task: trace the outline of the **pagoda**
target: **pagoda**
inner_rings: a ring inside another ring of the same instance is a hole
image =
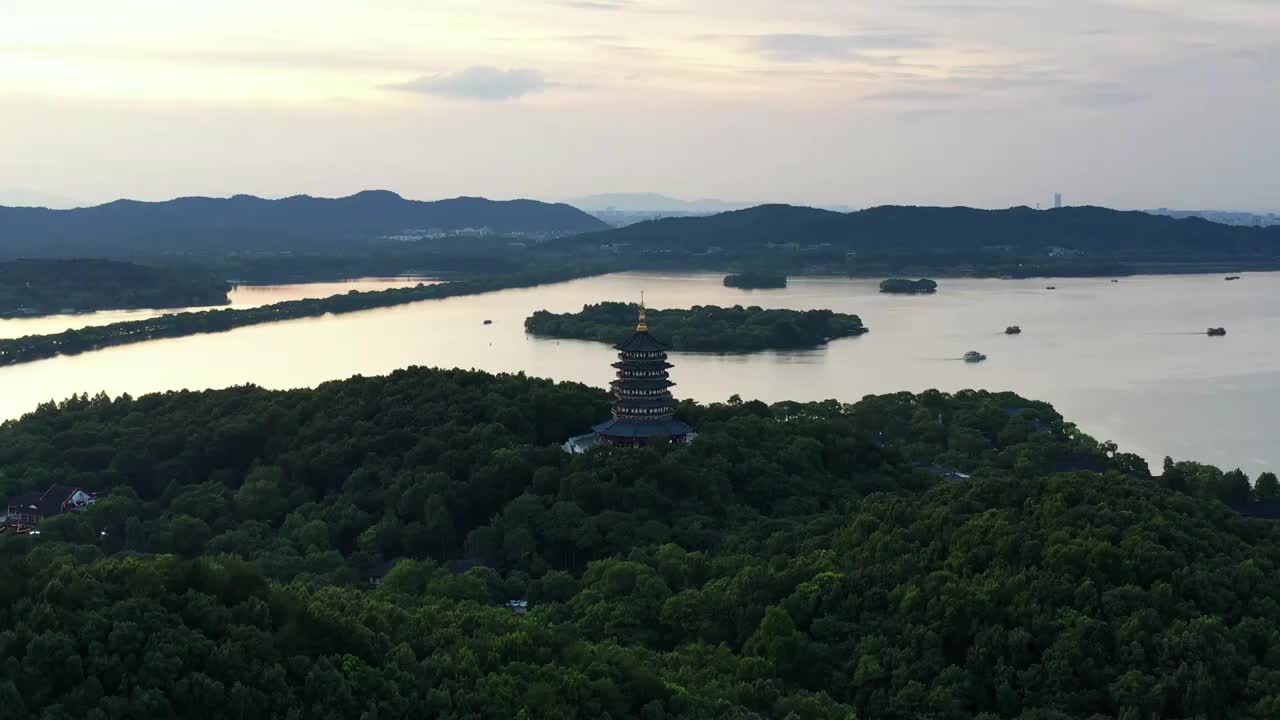
[[[618,361],[612,364],[617,377],[609,384],[615,398],[612,409],[612,418],[593,427],[593,433],[572,438],[563,445],[568,452],[582,452],[599,443],[606,442],[616,446],[642,447],[660,439],[682,445],[692,440],[694,433],[690,426],[674,418],[676,404],[670,389],[674,384],[669,378],[668,346],[649,332],[643,301],[639,309],[639,319],[635,331],[628,339],[614,347],[618,352]]]

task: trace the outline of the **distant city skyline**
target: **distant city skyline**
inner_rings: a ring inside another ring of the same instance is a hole
[[[158,200],[187,195],[340,196],[371,188],[390,188],[408,197],[575,198],[632,187],[687,198],[710,197],[858,207],[887,204],[1007,206],[1049,204],[1059,191],[1075,206],[1207,208],[1275,212],[1280,184],[1280,3],[1264,0],[1079,0],[900,1],[773,0],[434,0],[429,3],[282,0],[179,3],[157,0],[0,0],[0,191],[91,204],[122,198]]]

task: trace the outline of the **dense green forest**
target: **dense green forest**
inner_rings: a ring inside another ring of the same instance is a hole
[[[785,288],[787,284],[787,277],[785,273],[780,273],[760,271],[750,271],[741,273],[727,275],[722,282],[727,287],[747,289],[772,289]]]
[[[706,217],[666,218],[610,230],[600,220],[569,206],[522,200],[497,203],[476,197],[417,203],[383,190],[334,199],[300,196],[271,201],[242,194],[231,198],[184,198],[158,203],[122,201],[81,209],[0,208],[0,257],[79,257],[109,254],[159,264],[194,266],[220,273],[219,277],[255,282],[301,281],[383,274],[459,272],[511,273],[536,266],[593,259],[632,269],[697,270],[851,274],[865,277],[947,275],[1011,277],[1105,275],[1162,272],[1218,272],[1280,268],[1280,228],[1232,227],[1195,218],[1182,219],[1093,207],[1073,207],[1042,211],[1021,207],[1003,210],[885,206],[848,213],[781,205],[765,205]]]
[[[29,362],[65,354],[72,354],[151,340],[225,331],[244,326],[331,314],[340,314],[434,299],[557,282],[602,272],[599,267],[582,266],[571,268],[542,269],[517,274],[468,279],[430,285],[420,284],[413,287],[361,292],[355,290],[325,298],[287,301],[254,308],[210,310],[169,314],[154,318],[67,330],[59,333],[0,340],[0,366]]]
[[[928,279],[913,280],[900,278],[890,278],[881,282],[879,288],[881,293],[908,294],[931,294],[937,291],[938,282]]]
[[[155,256],[218,255],[248,252],[305,252],[342,250],[378,239],[391,246],[415,237],[429,244],[452,241],[449,235],[462,234],[474,239],[497,235],[544,238],[608,228],[601,220],[570,206],[527,200],[493,201],[484,198],[462,197],[428,202],[405,199],[390,191],[366,191],[342,198],[323,198],[301,195],[274,200],[240,194],[229,198],[188,197],[159,202],[120,200],[96,206],[64,210],[0,207],[0,257]]]
[[[1280,226],[1269,228],[1233,227],[1194,218],[1181,219],[1095,207],[1072,207],[1043,211],[1022,207],[999,210],[963,208],[883,206],[849,213],[783,205],[765,205],[706,217],[664,219],[558,239],[546,246],[580,257],[603,254],[643,267],[720,269],[728,267],[768,268],[775,271],[851,273],[859,276],[936,274],[1027,277],[1031,276],[1122,275],[1138,272],[1235,271],[1250,268],[1280,268]]]
[[[564,454],[555,444],[608,414],[603,390],[514,376],[417,368],[282,393],[252,387],[119,398],[77,397],[0,426],[0,489],[12,493],[64,482],[101,493],[95,506],[44,522],[41,536],[0,536],[0,705],[10,717],[71,718],[742,718],[1026,718],[1277,717],[1280,696],[1280,524],[1238,516],[1223,503],[1276,499],[1277,482],[1190,463],[1167,463],[1158,478],[1137,458],[1086,436],[1044,404],[987,392],[895,394],[857,402],[682,404],[679,414],[701,432],[692,446]],[[531,604],[523,617],[503,607],[518,598]]]
[[[802,311],[735,306],[728,308],[713,306],[695,306],[690,309],[647,310],[649,326],[658,337],[678,351],[742,352],[813,347],[837,338],[861,335],[867,331],[859,316],[823,310]],[[545,310],[537,311],[525,320],[526,331],[538,336],[618,343],[630,336],[636,326],[638,305],[632,303],[604,302],[585,305],[579,313],[556,314]]]
[[[230,285],[201,269],[175,270],[107,260],[22,260],[0,262],[0,317],[50,314],[65,310],[84,311],[111,309],[161,308],[227,304]]]

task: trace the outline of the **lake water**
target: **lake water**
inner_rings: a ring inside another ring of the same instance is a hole
[[[419,283],[432,284],[438,280],[412,276],[381,278],[364,278],[332,282],[282,285],[238,285],[228,293],[229,305],[162,309],[113,310],[84,313],[62,314],[0,320],[0,339],[56,333],[71,329],[105,325],[117,322],[147,319],[176,312],[231,308],[251,308],[291,300],[322,298],[351,291],[372,291],[411,286]]]
[[[676,396],[721,402],[736,392],[744,398],[855,401],[865,395],[905,390],[982,388],[1010,391],[1050,403],[1097,440],[1113,440],[1157,465],[1164,455],[1257,471],[1280,468],[1280,444],[1276,440],[1280,401],[1280,273],[1253,273],[1234,283],[1219,276],[1152,276],[1120,279],[943,280],[936,296],[880,295],[875,281],[838,278],[794,278],[786,290],[749,291],[724,288],[719,275],[624,273],[548,286],[432,301],[357,313],[241,328],[231,332],[157,341],[0,369],[0,418],[15,418],[43,401],[81,392],[131,393],[252,383],[271,388],[301,387],[357,374],[374,375],[414,364],[514,372],[606,386],[614,351],[604,344],[536,339],[523,333],[523,319],[534,310],[574,311],[590,301],[638,299],[643,289],[651,307],[688,307],[695,304],[746,305],[798,309],[826,308],[859,314],[872,332],[812,350],[744,355],[673,354]],[[957,359],[971,348],[989,354],[987,362],[971,365]],[[1205,327],[1226,326],[1227,337],[1206,338]],[[1005,326],[1021,325],[1021,336],[1005,336]]]

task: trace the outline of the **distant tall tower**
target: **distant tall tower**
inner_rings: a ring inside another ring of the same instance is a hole
[[[1055,193],[1054,200],[1054,205],[1055,209],[1062,209],[1062,193]]]

